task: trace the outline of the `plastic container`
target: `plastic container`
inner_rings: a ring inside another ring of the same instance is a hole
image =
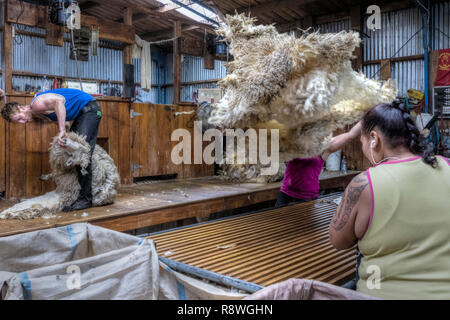
[[[50,86],[46,76],[45,75],[42,83],[42,92],[45,92],[50,90]]]
[[[341,172],[345,174],[347,173],[347,169],[346,158],[345,156],[342,157],[341,166]]]
[[[326,167],[327,171],[340,171],[341,169],[341,158],[342,150],[339,150],[334,153],[331,154],[328,158],[326,162]]]

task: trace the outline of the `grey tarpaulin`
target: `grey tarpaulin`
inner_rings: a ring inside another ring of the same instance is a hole
[[[76,224],[63,227],[32,232],[0,239],[0,288],[3,289],[0,299],[30,299],[35,300],[66,299],[87,300],[100,299],[104,300],[119,299],[129,300],[134,299],[185,300],[241,299],[248,294],[215,285],[206,281],[176,272],[163,263],[159,262],[153,241],[136,237],[87,224]],[[79,286],[75,285],[78,276]]]
[[[318,281],[303,279],[291,279],[269,286],[243,299],[252,300],[370,300],[379,299],[374,297],[358,292],[333,285]]]
[[[33,232],[4,238],[0,238],[0,287],[7,286],[4,299],[150,299],[157,299],[159,290],[159,263],[154,244],[151,240],[143,239],[117,232],[86,224],[76,224],[63,227]]]

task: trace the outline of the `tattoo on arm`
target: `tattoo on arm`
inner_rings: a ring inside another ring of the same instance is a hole
[[[339,231],[343,229],[347,223],[350,217],[352,211],[354,207],[358,201],[362,193],[368,185],[367,174],[365,171],[362,176],[357,176],[352,182],[346,190],[343,200],[345,199],[345,203],[342,202],[340,207],[337,213],[333,219],[331,225],[334,229]]]

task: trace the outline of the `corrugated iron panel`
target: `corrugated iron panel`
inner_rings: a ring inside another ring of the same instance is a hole
[[[135,68],[135,76],[134,76],[136,84],[141,82],[141,59],[133,59],[132,62]],[[158,84],[158,65],[156,61],[152,59],[152,84]]]
[[[392,64],[391,77],[396,80],[396,83],[399,90],[398,96],[407,97],[407,91],[410,89],[414,89],[424,91],[424,60],[416,60],[410,61],[396,62]]]
[[[387,59],[393,57],[399,57],[423,54],[423,32],[421,31],[416,34],[413,39],[408,42],[402,49],[400,49],[416,32],[422,28],[422,18],[419,9],[414,8],[408,9],[382,13],[381,16],[381,29],[373,31],[367,28],[367,17],[366,17],[363,28],[365,34],[369,36],[363,38],[364,48],[363,53],[364,61],[368,61],[382,59]]]
[[[171,54],[167,54],[166,57],[166,82],[164,83],[169,84],[173,83],[173,55]]]
[[[189,82],[206,80],[215,79],[223,79],[226,75],[226,69],[223,61],[215,60],[215,66],[214,70],[206,69],[204,68],[203,57],[198,57],[187,55],[183,55],[181,82]]]
[[[322,24],[317,25],[317,27],[320,33],[335,33],[346,30],[350,30],[351,27],[350,18],[346,19],[345,19],[338,21]]]
[[[164,93],[163,100],[162,102],[168,104],[173,104],[174,94],[173,86],[169,86],[164,89]]]
[[[363,68],[363,73],[366,77],[370,79],[379,80],[380,78],[380,69],[381,65],[379,64],[371,64],[369,65],[364,65]]]
[[[26,36],[22,34],[21,43],[14,42],[13,47],[13,70],[18,71],[23,71],[42,74],[48,74],[56,76],[73,77],[77,77],[77,69],[76,62],[70,59],[70,43],[64,41],[64,47],[50,46],[46,46],[44,38]],[[83,78],[117,81],[122,81],[123,77],[123,51],[100,47],[97,56],[90,55],[88,62],[79,62],[80,76]]]
[[[138,94],[136,98],[136,102],[143,103],[158,103],[158,89],[156,88],[152,88],[152,90],[148,92],[141,90],[140,86],[137,86],[136,89],[138,90]]]
[[[433,20],[433,50],[444,49],[450,48],[450,2],[446,2],[444,3],[438,3],[433,5],[433,9],[432,11],[434,19]]]

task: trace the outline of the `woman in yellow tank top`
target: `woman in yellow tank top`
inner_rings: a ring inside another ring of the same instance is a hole
[[[358,273],[357,291],[386,299],[450,299],[450,161],[444,157],[431,155],[405,105],[396,100],[395,103],[378,105],[368,112],[361,121],[362,126],[361,137],[363,153],[374,166],[354,178],[346,189],[341,203],[331,222],[329,231],[332,244],[338,249],[347,249],[357,244],[361,255]]]

